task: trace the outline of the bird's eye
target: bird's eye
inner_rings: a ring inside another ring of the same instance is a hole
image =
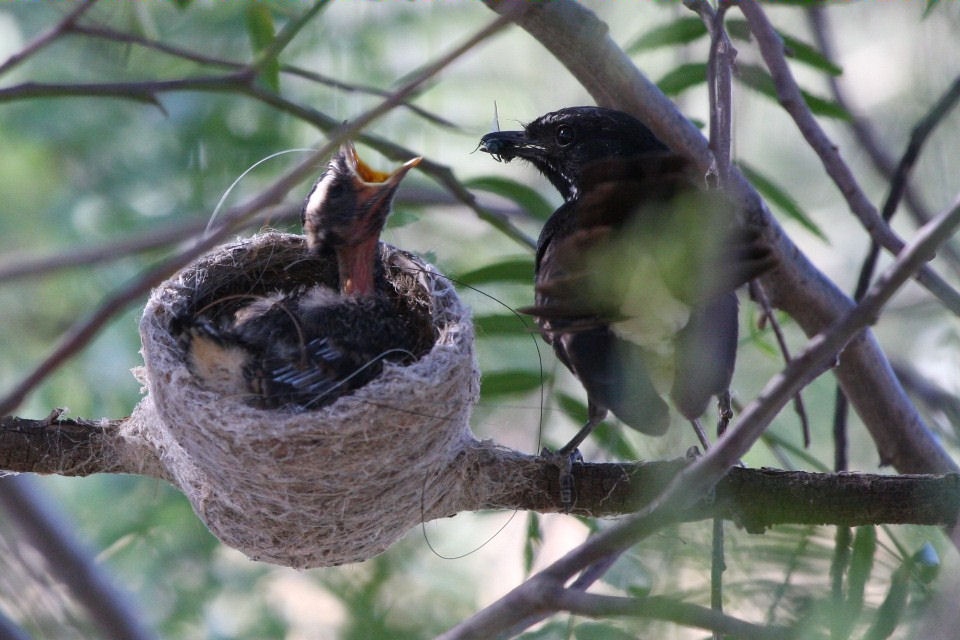
[[[557,144],[561,147],[565,147],[571,145],[575,140],[576,136],[573,127],[566,125],[561,125],[557,127],[555,135]]]

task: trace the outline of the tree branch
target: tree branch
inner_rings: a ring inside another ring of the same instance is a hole
[[[676,519],[685,522],[717,517],[729,520],[753,533],[778,524],[897,524],[952,525],[960,511],[960,474],[936,476],[912,475],[832,474],[774,470],[734,468],[718,483],[713,493],[689,505]],[[98,473],[130,473],[164,478],[164,471],[137,445],[123,438],[124,420],[88,420],[63,418],[59,409],[40,421],[11,416],[0,418],[0,470],[82,477]],[[490,509],[562,512],[557,468],[544,459],[480,442],[466,450],[456,466],[468,470],[469,482],[480,487],[497,487],[492,493],[465,493],[459,504],[439,506],[442,511],[425,513],[426,520],[453,515],[457,512]],[[690,463],[681,460],[628,463],[578,464],[572,467],[578,496],[572,514],[596,517],[630,514],[648,506]]]
[[[101,25],[85,25],[75,23],[69,26],[68,33],[93,37],[122,43],[133,44],[158,51],[174,57],[200,64],[239,71],[245,66],[241,63],[209,56],[135,34],[118,31]],[[281,72],[301,77],[314,82],[345,91],[385,97],[391,95],[389,91],[375,87],[344,82],[319,73],[288,64],[283,64],[279,67]],[[457,129],[457,125],[412,103],[404,101],[400,105],[423,118],[440,126]]]
[[[95,4],[96,0],[84,0],[57,24],[51,29],[29,43],[20,51],[12,55],[0,65],[0,75],[1,75],[22,62],[42,49],[55,40],[64,33],[69,31],[74,23]]]

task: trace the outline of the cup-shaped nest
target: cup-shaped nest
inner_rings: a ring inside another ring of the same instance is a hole
[[[388,283],[429,312],[434,344],[417,360],[408,364],[385,362],[381,372],[371,381],[321,408],[301,411],[267,409],[209,389],[190,372],[182,334],[178,336],[177,319],[186,311],[204,308],[217,299],[264,294],[323,281],[333,268],[308,255],[302,236],[266,232],[212,252],[155,289],[143,313],[140,328],[145,366],[140,375],[148,392],[129,422],[128,437],[146,441],[159,459],[164,476],[184,492],[198,515],[218,538],[252,558],[299,568],[326,566],[365,560],[385,550],[441,502],[449,486],[443,480],[458,454],[473,441],[467,421],[479,391],[479,374],[473,349],[474,335],[469,313],[447,279],[417,257],[382,243],[380,253]]]

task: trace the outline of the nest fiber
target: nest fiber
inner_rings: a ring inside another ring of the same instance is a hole
[[[140,326],[145,366],[140,373],[148,392],[129,422],[128,437],[146,440],[159,459],[165,477],[185,492],[197,514],[219,539],[255,559],[301,568],[358,562],[379,554],[420,521],[421,515],[449,497],[448,472],[460,452],[473,441],[467,420],[479,390],[479,374],[473,350],[473,331],[468,312],[447,280],[420,259],[385,244],[380,248],[387,279],[405,295],[419,296],[428,306],[436,338],[431,349],[411,365],[386,363],[376,379],[322,409],[298,412],[261,409],[203,387],[186,366],[183,343],[170,326],[177,313],[196,306],[198,296],[256,286],[265,291],[283,289],[307,254],[301,236],[267,232],[246,241],[222,247],[155,289],[145,309]]]

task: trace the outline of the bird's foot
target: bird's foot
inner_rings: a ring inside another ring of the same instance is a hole
[[[540,457],[545,459],[549,463],[558,468],[559,474],[560,496],[561,505],[564,513],[569,513],[572,509],[575,498],[575,484],[572,472],[573,464],[584,462],[579,449],[574,448],[571,452],[565,447],[555,452],[546,448],[541,450]]]

